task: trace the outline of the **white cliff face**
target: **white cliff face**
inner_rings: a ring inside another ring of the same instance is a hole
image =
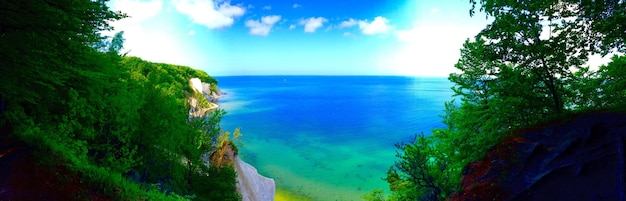
[[[238,175],[237,180],[237,188],[239,192],[242,196],[242,201],[273,201],[275,196],[275,184],[274,180],[263,176],[259,174],[255,168],[249,164],[239,159],[239,157],[235,156],[235,160],[233,161],[233,165]]]
[[[191,85],[193,86],[194,90],[199,92],[203,92],[203,85],[200,79],[198,78],[191,78],[190,81]]]
[[[200,118],[204,116],[207,112],[218,108],[219,106],[215,103],[219,97],[217,94],[221,94],[221,92],[212,92],[210,88],[210,84],[201,82],[200,78],[191,78],[189,81],[193,89],[196,93],[200,93],[206,98],[209,103],[210,107],[203,107],[199,105],[199,100],[198,100],[192,96],[188,98],[189,106],[190,104],[189,115],[190,118]]]

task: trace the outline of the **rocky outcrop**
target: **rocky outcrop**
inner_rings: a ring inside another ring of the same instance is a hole
[[[216,87],[215,86],[213,90],[211,89],[211,85],[212,84],[203,82],[198,78],[192,78],[191,77],[190,82],[196,91],[201,92],[209,102],[216,103],[218,102],[219,98],[220,98],[224,95],[222,91],[218,88]]]
[[[210,158],[213,165],[220,166],[231,165],[237,173],[237,190],[242,196],[242,201],[270,201],[274,200],[275,194],[275,183],[273,179],[265,177],[259,174],[255,168],[249,164],[243,161],[237,156],[237,152],[235,151],[230,143],[227,143],[211,154]]]
[[[516,136],[505,139],[501,144],[491,149],[482,160],[469,164],[464,173],[462,184],[463,192],[453,196],[452,200],[594,200],[625,200],[626,184],[625,150],[626,134],[626,114],[614,113],[580,115],[565,122],[552,122],[539,127],[518,132]]]
[[[193,91],[192,93],[197,94],[201,94],[201,96],[193,96],[193,95],[188,98],[188,102],[190,107],[189,110],[189,118],[199,118],[204,117],[207,112],[217,109],[219,107],[216,103],[223,94],[216,86],[214,91],[211,90],[211,84],[202,82],[199,78],[192,78],[188,81],[192,87]]]

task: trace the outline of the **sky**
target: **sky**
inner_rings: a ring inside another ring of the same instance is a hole
[[[113,0],[108,3],[111,9],[124,12],[131,17],[112,23],[116,31],[124,31],[124,49],[128,54],[152,61],[184,65],[203,70],[214,76],[243,75],[394,75],[444,77],[455,71],[454,65],[460,56],[460,49],[465,39],[472,38],[490,22],[483,15],[469,16],[470,5],[468,0],[278,0],[274,1],[248,0]]]

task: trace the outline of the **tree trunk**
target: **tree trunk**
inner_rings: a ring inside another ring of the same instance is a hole
[[[544,51],[539,51],[539,56],[541,63],[541,67],[544,71],[546,73],[547,81],[544,77],[543,81],[547,86],[551,93],[554,104],[554,109],[555,113],[561,113],[562,110],[560,100],[554,81],[554,76],[549,70],[547,63],[545,59]],[[535,42],[539,47],[543,47],[543,44],[539,34],[535,36]]]
[[[559,96],[555,86],[554,80],[554,76],[550,73],[545,60],[542,56],[541,60],[542,64],[542,68],[545,72],[547,76],[548,80],[543,79],[545,84],[546,84],[549,89],[551,93],[554,104],[554,109],[556,113],[561,113],[562,110]]]

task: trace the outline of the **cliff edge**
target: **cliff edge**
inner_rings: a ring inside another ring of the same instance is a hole
[[[275,196],[275,183],[273,179],[265,177],[259,174],[256,168],[240,159],[237,152],[230,143],[227,143],[210,154],[210,162],[206,162],[220,167],[226,165],[231,165],[237,173],[237,192],[242,195],[242,201],[273,201]],[[223,94],[217,87],[213,87],[208,83],[201,82],[199,78],[193,78],[189,81],[195,92],[194,94],[202,94],[205,98],[191,95],[189,99],[190,108],[189,113],[190,117],[198,118],[204,116],[206,113],[219,107],[216,103]],[[205,99],[208,103],[204,102]]]
[[[188,101],[190,107],[189,112],[189,118],[199,118],[204,116],[208,112],[214,110],[218,108],[217,101],[223,94],[217,87],[218,86],[213,87],[208,83],[203,82],[198,78],[192,78],[188,81],[193,90],[192,94],[189,96]]]

